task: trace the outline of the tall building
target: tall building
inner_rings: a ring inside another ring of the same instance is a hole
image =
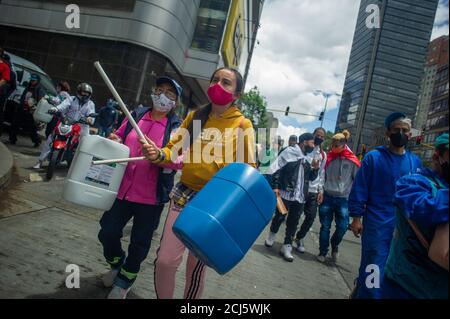
[[[337,121],[336,130],[348,129],[352,134],[349,145],[356,152],[360,151],[364,143],[368,148],[375,146],[373,137],[374,131],[382,127],[386,116],[394,111],[402,111],[413,119],[416,109],[420,84],[427,50],[434,22],[438,4],[438,0],[362,0],[360,6],[342,97],[340,108]],[[379,10],[379,16],[374,16],[372,12],[374,3]],[[378,17],[379,25],[376,24]]]
[[[146,103],[157,76],[168,75],[176,79],[184,89],[182,99],[185,111],[189,108],[194,108],[207,102],[206,92],[212,72],[219,66],[235,66],[244,74],[250,61],[264,1],[258,0],[124,0],[117,1],[103,0],[1,0],[0,5],[0,45],[6,50],[37,64],[56,81],[68,80],[72,87],[81,82],[89,82],[93,87],[95,100],[100,107],[111,94],[93,66],[93,61],[100,61],[124,101],[129,104]],[[80,8],[79,25],[74,27],[76,13],[67,6],[75,2]]]
[[[427,58],[421,84],[418,104],[415,119],[414,126],[422,132],[424,131],[433,91],[437,70],[448,63],[449,55],[449,36],[441,36],[430,43],[428,50]]]
[[[447,58],[447,63],[444,65],[438,68],[434,82],[434,86],[431,98],[431,103],[427,114],[427,118],[424,129],[422,142],[430,147],[422,153],[423,159],[426,161],[430,161],[433,153],[432,147],[431,146],[439,135],[449,131],[449,64]]]

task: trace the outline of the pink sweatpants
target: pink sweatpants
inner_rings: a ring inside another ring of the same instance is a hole
[[[183,255],[186,248],[182,242],[176,237],[172,230],[172,227],[180,211],[171,201],[168,215],[165,223],[160,245],[155,262],[155,288],[158,299],[172,299],[174,294],[176,273],[182,261]],[[189,251],[186,267],[186,278],[184,295],[184,299],[197,299],[201,297],[204,287],[204,282],[206,270],[205,264],[199,260]]]

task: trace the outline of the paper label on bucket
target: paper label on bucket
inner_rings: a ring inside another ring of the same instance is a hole
[[[93,165],[92,163],[86,175],[85,179],[88,181],[100,184],[106,186],[110,187],[109,186],[112,180],[113,175],[117,165],[114,163],[115,164],[101,165]],[[93,156],[93,161],[100,160],[102,160]]]

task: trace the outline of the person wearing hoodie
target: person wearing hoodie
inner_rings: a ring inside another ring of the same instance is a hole
[[[108,137],[113,130],[114,126],[118,119],[118,113],[116,108],[117,102],[111,98],[108,99],[106,104],[99,112],[96,122],[98,122],[98,135]],[[139,105],[137,109],[143,108],[142,103],[140,108]]]
[[[348,228],[349,222],[348,199],[357,171],[360,166],[360,162],[347,145],[348,139],[351,133],[345,130],[341,133],[335,134],[332,138],[331,150],[327,155],[327,160],[325,166],[324,198],[319,210],[319,217],[321,225],[320,232],[319,248],[320,252],[316,259],[320,262],[325,262],[328,253],[330,242],[330,230],[333,219],[335,219],[336,229],[331,239],[332,253],[331,255],[333,263],[337,261],[338,253],[338,247],[342,240]]]
[[[382,299],[438,299],[449,300],[449,257],[448,253],[449,229],[449,135],[446,133],[439,136],[434,143],[435,149],[432,158],[432,169],[422,169],[416,174],[406,175],[397,180],[394,197],[394,202],[397,207],[396,216],[396,226],[387,262],[385,267],[382,294]]]
[[[101,228],[98,237],[103,247],[104,256],[111,269],[102,278],[105,287],[113,287],[107,299],[125,299],[137,277],[142,263],[148,255],[154,230],[157,229],[164,206],[169,200],[169,193],[173,186],[176,171],[182,167],[181,158],[175,163],[171,163],[159,165],[149,163],[145,160],[128,163],[118,193],[118,197],[110,210],[105,212],[100,221]],[[174,111],[182,93],[182,88],[176,81],[168,77],[163,76],[156,79],[156,88],[151,96],[153,102],[152,107],[143,107],[133,111],[132,115],[142,132],[151,138],[159,146],[165,146],[169,140],[171,135],[181,124],[181,120],[176,116]],[[129,121],[125,120],[117,131],[109,135],[110,139],[124,144],[130,148],[130,157],[142,156],[139,137]],[[122,250],[121,239],[123,235],[123,227],[133,218],[128,255]]]
[[[405,150],[406,145],[411,137],[411,121],[402,113],[396,112],[391,114],[385,119],[386,135],[389,139],[389,146],[379,146],[364,157],[361,168],[357,173],[349,199],[349,210],[352,221],[350,228],[357,237],[361,236],[362,248],[360,268],[354,297],[364,299],[381,298],[382,280],[380,280],[380,288],[367,287],[366,279],[372,272],[367,266],[377,265],[380,273],[380,278],[383,279],[384,267],[388,256],[395,225],[395,207],[393,201],[395,190],[395,184],[400,177],[413,174],[422,166],[420,159],[415,155]]]
[[[144,156],[152,163],[170,163],[184,152],[183,167],[180,181],[173,189],[170,196],[171,202],[155,263],[155,290],[158,298],[165,299],[173,298],[176,273],[182,261],[183,255],[186,248],[173,232],[172,227],[180,212],[209,181],[218,171],[227,165],[238,160],[256,167],[255,155],[254,132],[251,121],[243,116],[235,105],[235,101],[239,98],[244,88],[242,75],[235,69],[224,67],[216,70],[212,75],[207,93],[211,103],[189,114],[181,125],[179,131],[173,137],[166,147],[160,148],[150,139],[141,142]],[[193,253],[189,252],[187,263],[184,295],[185,299],[196,299],[201,297],[204,287],[204,281],[206,268],[204,263],[196,258]]]
[[[274,243],[276,235],[282,223],[286,218],[286,231],[283,245],[279,254],[288,262],[292,262],[294,258],[292,254],[292,245],[299,221],[301,213],[303,212],[305,203],[308,198],[309,183],[317,178],[320,162],[314,159],[311,165],[306,156],[314,151],[314,136],[310,133],[304,133],[299,138],[299,143],[284,150],[277,159],[269,168],[268,174],[272,174],[272,187],[276,196],[280,196],[288,211],[287,217],[277,210],[276,211],[271,223],[269,236],[265,241],[265,247],[272,247]]]
[[[37,132],[37,127],[32,114],[36,105],[45,94],[44,88],[40,85],[41,77],[37,74],[31,74],[29,84],[23,92],[20,101],[19,107],[14,110],[12,122],[9,137],[10,144],[16,144],[17,140],[17,133],[21,123],[25,129],[29,132],[31,140],[34,144],[34,147],[38,147],[41,142]]]

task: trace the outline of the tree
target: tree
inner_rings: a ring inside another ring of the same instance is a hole
[[[267,103],[265,98],[260,92],[256,86],[249,91],[243,94],[240,99],[241,109],[243,115],[251,121],[255,129],[262,128],[267,128]]]
[[[332,137],[336,134],[330,131],[327,131],[326,133],[325,140],[322,145],[322,149],[325,151],[327,151],[331,150]]]

